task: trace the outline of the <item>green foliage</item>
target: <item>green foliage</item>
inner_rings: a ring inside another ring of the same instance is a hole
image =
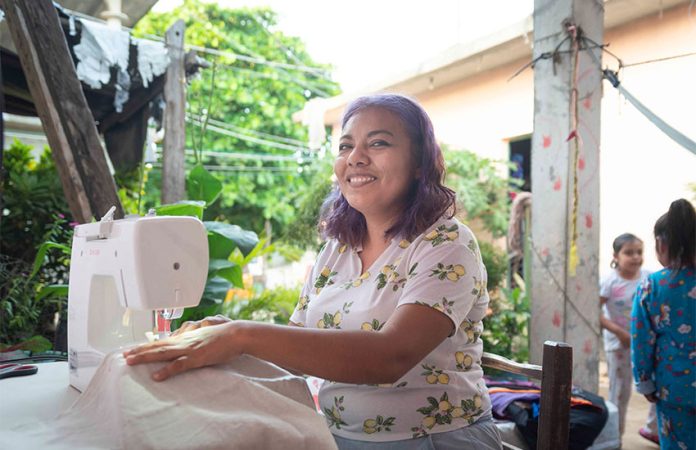
[[[321,208],[324,201],[331,191],[333,187],[333,183],[331,179],[333,172],[333,166],[328,157],[316,166],[313,176],[314,181],[298,199],[297,213],[294,220],[289,227],[287,227],[282,241],[294,243],[292,244],[298,247],[319,249],[320,241],[317,227]]]
[[[501,286],[505,278],[508,268],[508,260],[505,252],[492,244],[484,241],[480,241],[479,244],[481,256],[488,275],[487,288],[490,292]]]
[[[485,351],[497,354],[519,362],[527,362],[529,355],[529,326],[530,300],[524,288],[524,283],[520,282],[521,286],[513,289],[502,289],[498,297],[493,297],[490,304],[491,312],[483,321],[484,328],[483,337]]]
[[[52,349],[52,344],[49,340],[42,336],[34,336],[30,338],[14,345],[0,343],[0,352],[10,352],[19,350],[34,353],[32,354],[44,353]]]
[[[460,204],[469,220],[480,219],[494,237],[500,237],[506,235],[509,212],[509,199],[508,192],[510,188],[510,183],[516,182],[501,175],[501,168],[506,170],[509,166],[504,163],[481,157],[471,151],[461,150],[451,150],[443,146],[443,150],[447,171],[445,184],[456,192]]]
[[[318,64],[310,57],[301,41],[275,30],[276,14],[267,8],[226,9],[214,3],[188,0],[179,7],[168,13],[149,13],[136,27],[136,34],[161,36],[180,17],[186,22],[186,44],[217,49],[223,52],[244,55],[239,58],[198,53],[214,65],[190,81],[187,97],[187,149],[203,149],[202,163],[212,168],[222,184],[222,191],[217,201],[198,192],[196,198],[205,199],[208,204],[205,213],[205,220],[220,220],[238,225],[245,229],[259,231],[265,229],[268,221],[275,236],[284,236],[297,214],[295,207],[299,196],[315,183],[313,166],[318,153],[306,150],[307,132],[305,127],[291,118],[294,113],[301,110],[309,99],[338,94],[337,84],[326,77],[329,67]],[[145,201],[147,208],[156,204],[160,193],[150,187],[160,185],[161,170],[155,167],[151,174]],[[317,67],[323,70],[309,72],[285,66],[281,67],[251,62],[249,58],[282,63],[294,66]],[[189,194],[200,187],[190,175]],[[224,153],[247,154],[252,158],[226,157]],[[224,155],[212,156],[206,151],[214,151]],[[195,168],[191,172],[198,173],[201,169]]]
[[[44,235],[53,222],[57,213],[68,215],[68,207],[63,194],[62,186],[49,149],[45,148],[38,162],[32,154],[32,147],[15,140],[9,148],[4,151],[3,163],[6,174],[2,188],[4,213],[0,224],[1,248],[2,254],[28,262],[33,261],[36,249],[43,241]]]
[[[45,340],[54,340],[53,320],[55,313],[65,309],[67,298],[66,284],[68,275],[69,260],[64,250],[69,247],[71,236],[70,220],[60,181],[49,150],[45,148],[38,161],[32,156],[32,147],[15,140],[4,153],[4,168],[6,172],[2,188],[5,213],[0,225],[1,244],[0,267],[0,343],[7,345],[20,343],[33,338],[35,343],[41,337]]]
[[[222,309],[222,314],[234,320],[251,320],[275,323],[278,324],[287,324],[298,300],[300,295],[301,287],[291,288],[280,287],[273,289],[269,289],[262,291],[259,295],[247,300],[235,300],[225,303]]]

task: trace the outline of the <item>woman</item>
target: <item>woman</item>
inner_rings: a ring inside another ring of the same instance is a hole
[[[348,106],[342,122],[342,134],[334,167],[339,187],[327,200],[321,227],[328,239],[303,290],[289,326],[217,319],[189,324],[169,339],[125,352],[128,364],[167,360],[172,362],[152,376],[159,381],[187,369],[224,362],[241,354],[249,354],[287,368],[327,380],[319,393],[320,404],[339,448],[456,448],[501,449],[500,437],[491,417],[490,402],[480,363],[482,347],[480,336],[487,304],[486,274],[475,238],[469,229],[453,218],[455,194],[443,185],[444,164],[429,117],[417,103],[401,95],[384,94],[359,98]]]

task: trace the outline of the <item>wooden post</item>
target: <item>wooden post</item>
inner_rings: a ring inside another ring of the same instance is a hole
[[[184,199],[185,193],[185,89],[184,54],[184,38],[185,26],[183,20],[177,20],[166,32],[165,39],[170,61],[166,74],[164,92],[164,97],[166,102],[164,114],[164,128],[165,132],[163,147],[162,182],[162,204],[173,203]]]
[[[53,154],[69,207],[75,220],[81,223],[89,222],[93,218],[100,218],[112,205],[116,207],[115,218],[124,216],[113,178],[109,171],[104,150],[101,145],[96,127],[74,67],[55,7],[50,0],[35,0],[30,2],[19,0],[0,0],[14,42],[38,113]]]
[[[541,361],[544,340],[566,341],[574,350],[573,365],[574,383],[592,392],[597,392],[600,337],[598,291],[600,106],[602,93],[600,69],[588,51],[601,55],[600,49],[587,49],[583,40],[573,38],[574,34],[587,37],[598,43],[603,41],[603,2],[580,0],[535,0],[534,25],[534,59],[558,50],[554,57],[538,60],[534,67],[534,130],[532,142],[532,234],[531,238],[532,270],[530,342],[531,360],[536,363]]]
[[[567,449],[569,441],[569,415],[572,380],[573,355],[572,348],[564,343],[548,341],[544,343],[543,352],[542,389],[540,403],[540,408],[538,424],[537,445],[537,450],[546,450]]]

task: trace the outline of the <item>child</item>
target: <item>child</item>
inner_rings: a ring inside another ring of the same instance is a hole
[[[610,385],[609,392],[609,400],[617,406],[619,414],[620,435],[624,433],[627,407],[632,391],[632,385],[630,351],[630,336],[629,331],[632,300],[641,280],[648,276],[648,272],[641,269],[643,261],[643,242],[633,234],[626,233],[617,237],[613,243],[613,258],[610,266],[615,270],[600,285],[600,301],[603,308],[603,313],[600,317],[600,323],[603,329],[604,345],[608,368]],[[653,428],[657,430],[653,415]],[[650,428],[650,418],[645,428]]]
[[[631,325],[633,370],[637,391],[657,406],[660,448],[664,450],[671,449],[696,449],[696,371],[694,365],[696,353],[696,211],[688,201],[681,199],[671,204],[668,212],[657,220],[654,229],[657,256],[664,269],[649,276],[640,287],[634,298]]]

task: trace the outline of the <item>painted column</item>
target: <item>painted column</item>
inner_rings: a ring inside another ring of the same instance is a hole
[[[573,383],[594,392],[598,390],[598,362],[600,339],[598,286],[599,198],[599,164],[601,76],[597,63],[588,52],[592,50],[600,61],[600,49],[587,49],[588,42],[584,36],[600,44],[603,38],[603,3],[596,0],[535,0],[533,58],[539,58],[534,65],[535,106],[532,145],[532,259],[530,344],[532,362],[541,363],[544,340],[564,341],[573,347]]]

